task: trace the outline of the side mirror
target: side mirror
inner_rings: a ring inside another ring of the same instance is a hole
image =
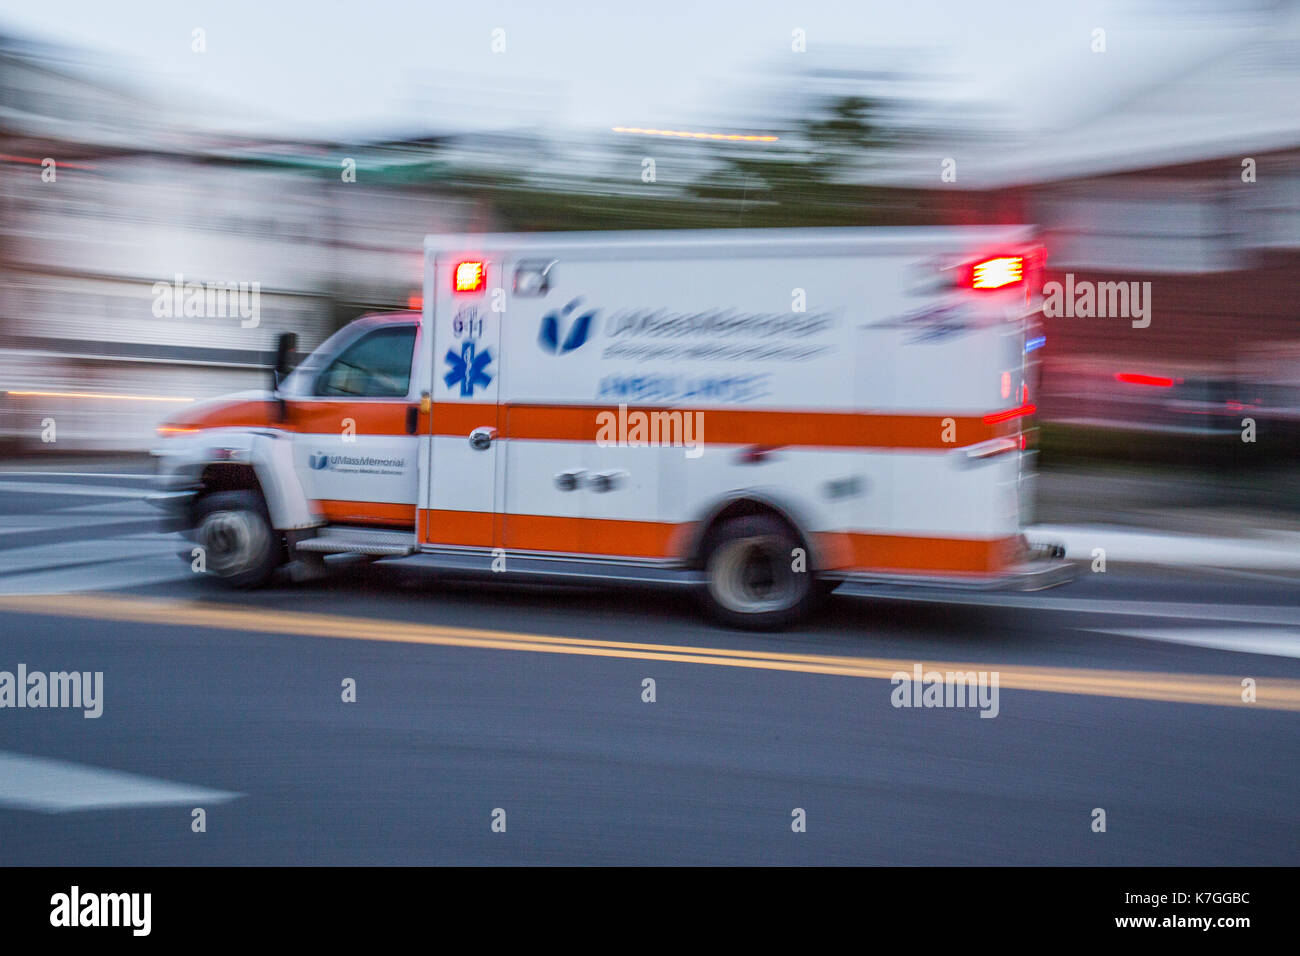
[[[274,388],[278,390],[279,385],[292,370],[292,356],[297,347],[297,337],[295,333],[285,332],[278,337],[274,370]]]
[[[292,358],[297,346],[297,337],[295,333],[285,332],[279,335],[277,342],[275,363],[272,376],[272,392],[275,397],[278,421],[284,422],[287,418],[287,404],[279,392],[280,385],[292,369]]]

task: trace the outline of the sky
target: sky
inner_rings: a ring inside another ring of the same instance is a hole
[[[476,0],[471,3],[315,0],[118,0],[64,0],[47,5],[0,0],[0,24],[25,34],[102,54],[117,77],[176,108],[195,125],[296,136],[527,125],[593,130],[618,125],[698,129],[742,114],[736,105],[787,70],[850,65],[865,70],[897,60],[898,50],[929,48],[956,78],[947,94],[955,102],[998,96],[1045,116],[1073,99],[1118,97],[1143,71],[1160,70],[1179,45],[1166,37],[1156,49],[1169,8],[1195,12],[1206,0],[986,0],[976,3],[947,0],[835,0],[814,3],[789,0],[606,0],[599,2]],[[1091,29],[1107,27],[1111,59],[1087,62]],[[193,52],[193,30],[202,28],[207,52]],[[806,52],[791,50],[794,30],[804,30]],[[1070,74],[1072,69],[1093,70],[1081,85]],[[1057,73],[1054,85],[1040,82],[1045,71]]]

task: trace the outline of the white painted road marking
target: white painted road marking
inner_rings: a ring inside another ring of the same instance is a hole
[[[128,489],[113,486],[82,484],[56,484],[29,482],[6,481],[0,484],[0,490],[11,493],[43,495],[60,495],[85,497],[142,499],[153,493],[148,489]]]
[[[1230,538],[1106,526],[1036,525],[1026,529],[1026,536],[1032,542],[1055,542],[1064,545],[1067,559],[1087,562],[1092,560],[1094,548],[1105,549],[1107,562],[1225,569],[1300,570],[1300,532],[1274,531],[1252,538]]]
[[[942,595],[928,594],[918,588],[915,592],[902,589],[885,593],[866,590],[854,591],[851,585],[844,589],[847,593],[872,599],[931,604],[948,604],[1087,614],[1112,615],[1269,625],[1294,625],[1300,618],[1300,606],[1272,605],[1248,605],[1142,601],[1126,599],[1083,598],[1056,598],[1047,593],[1025,594],[997,592],[989,593],[974,592]]]
[[[1142,629],[1088,629],[1093,632],[1245,653],[1294,658],[1300,658],[1300,630],[1245,628],[1146,628]]]
[[[179,805],[197,807],[229,801],[244,795],[59,760],[0,751],[0,807],[51,813],[101,809],[120,809]]]
[[[195,576],[188,563],[179,559],[178,554],[186,544],[179,536],[138,535],[125,536],[105,541],[91,539],[17,549],[5,549],[0,537],[0,594],[53,594],[112,590],[176,582]]]

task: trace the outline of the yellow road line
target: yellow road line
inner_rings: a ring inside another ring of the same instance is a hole
[[[35,614],[215,629],[349,639],[689,663],[888,680],[901,671],[910,676],[918,660],[802,654],[560,637],[465,627],[432,625],[327,614],[268,610],[198,601],[171,601],[102,594],[0,596],[0,609]],[[1241,700],[1243,675],[1208,675],[920,661],[922,672],[997,671],[1001,688],[1198,704],[1300,711],[1300,680],[1256,677],[1256,701],[1248,704]]]

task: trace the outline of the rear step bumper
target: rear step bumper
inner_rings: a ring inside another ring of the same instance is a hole
[[[873,573],[845,575],[837,593],[868,597],[900,589],[911,591],[929,589],[949,591],[985,592],[994,591],[1036,591],[1065,584],[1074,578],[1076,569],[1072,561],[1048,560],[1025,564],[996,575],[982,576],[956,576]]]

